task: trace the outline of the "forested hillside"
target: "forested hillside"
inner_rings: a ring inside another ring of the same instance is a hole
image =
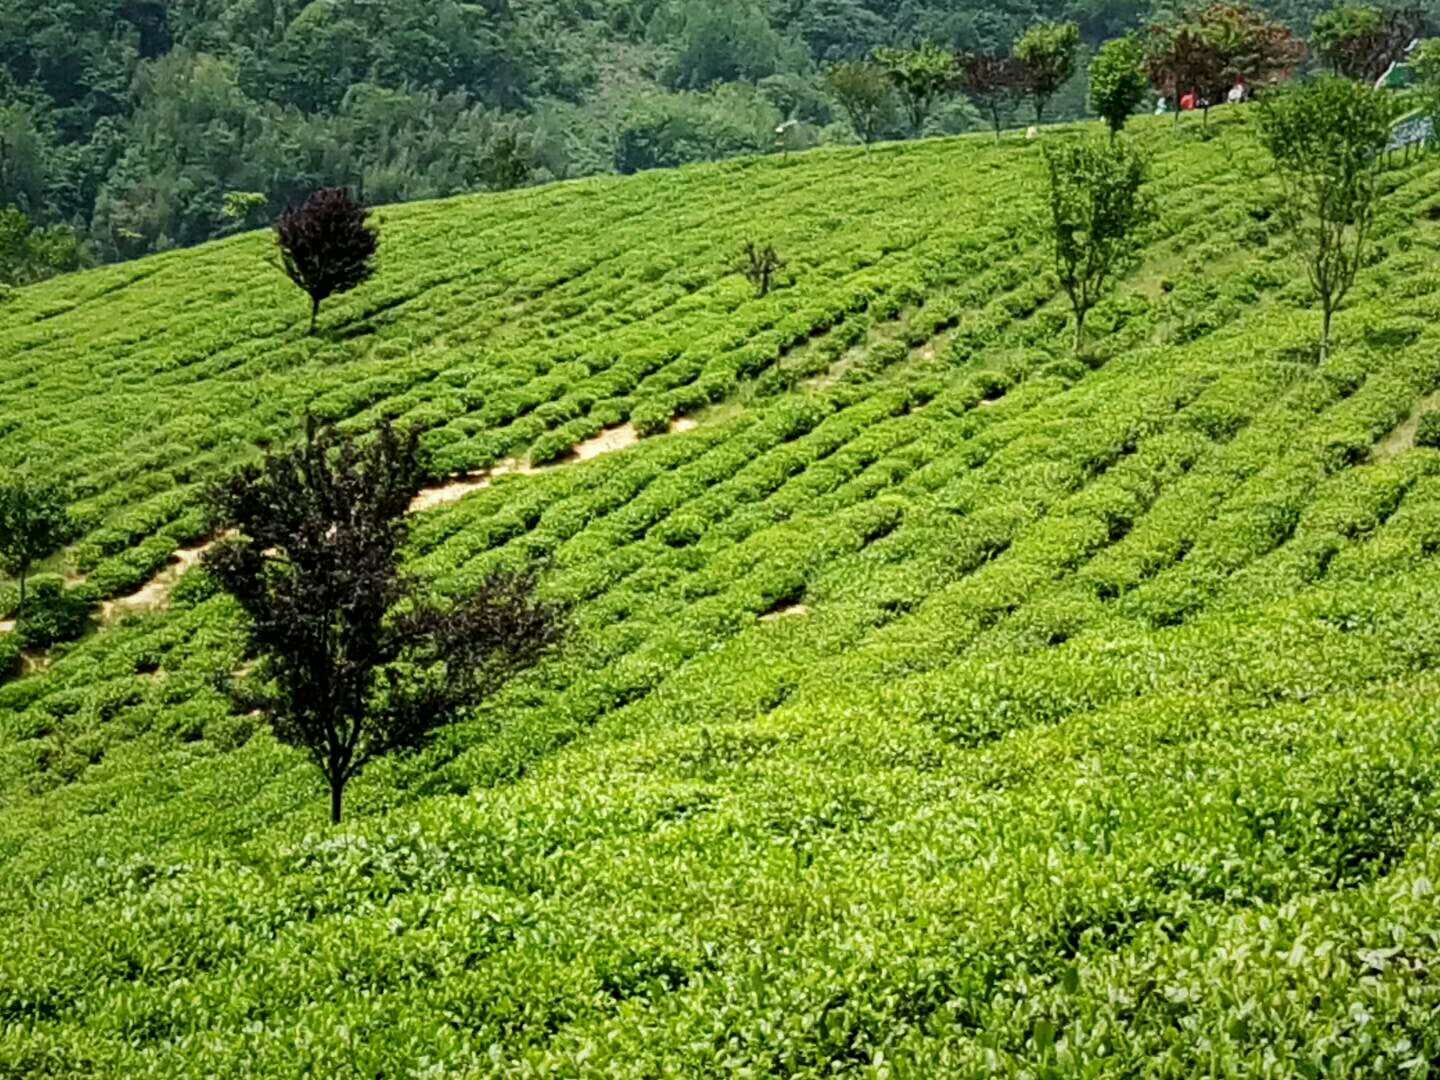
[[[17,657],[0,702],[0,1074],[25,1077],[586,1076],[990,1077],[1429,1076],[1440,1061],[1440,684],[1440,429],[1440,176],[1430,155],[1384,161],[1373,241],[1323,364],[1311,287],[1286,238],[1284,197],[1247,106],[1199,120],[1135,119],[1122,138],[1150,155],[1155,219],[1076,352],[1048,235],[1044,151],[1100,134],[1052,127],[1035,143],[986,135],[812,151],[381,209],[379,273],[326,305],[311,337],[305,300],[272,263],[273,238],[256,232],[18,289],[0,329],[0,456],[44,467],[68,492],[81,536],[42,569],[95,623],[81,639]],[[241,608],[192,557],[208,538],[202,486],[296,437],[306,412],[359,434],[387,419],[421,426],[432,487],[411,513],[404,565],[436,598],[462,598],[496,570],[536,568],[541,596],[570,613],[565,644],[417,752],[378,760],[353,782],[345,824],[330,828],[315,766],[266,725]],[[764,296],[737,269],[735,250],[759,237],[786,263]]]
[[[790,149],[851,140],[854,135],[820,77],[827,64],[870,55],[877,47],[931,42],[948,50],[1006,50],[1039,17],[1075,19],[1089,47],[1155,15],[1148,0],[905,0],[482,0],[75,0],[62,4],[0,0],[0,204],[26,216],[0,225],[0,281],[5,280],[6,228],[73,226],[74,234],[41,235],[20,281],[89,260],[114,261],[244,230],[271,220],[288,202],[321,185],[347,185],[371,203],[387,203],[772,151],[782,122]],[[955,95],[928,118],[924,133],[954,133],[980,126],[981,119],[963,95]],[[1279,0],[1271,9],[1303,34],[1320,0]],[[1076,76],[1051,109],[1053,119],[1075,118],[1084,111],[1083,77]],[[917,135],[896,115],[881,127],[882,136]]]

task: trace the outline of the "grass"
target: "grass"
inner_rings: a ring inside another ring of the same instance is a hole
[[[592,460],[514,476],[415,519],[407,558],[440,594],[460,594],[495,568],[546,560],[543,590],[575,606],[572,644],[411,757],[383,761],[353,783],[350,821],[330,831],[314,770],[218,690],[251,675],[234,606],[192,571],[163,610],[108,625],[0,690],[0,1073],[19,1075],[1163,1076],[1425,1075],[1440,1063],[1434,882],[1440,879],[1440,614],[1440,453],[1384,442],[1436,387],[1440,179],[1423,159],[1387,171],[1387,222],[1324,368],[1311,360],[1318,321],[1270,213],[1276,195],[1242,109],[1202,142],[1147,120],[1134,133],[1154,154],[1162,219],[1135,270],[1094,316],[1091,353],[1074,360],[1039,227],[1038,148],[977,138],[771,159],[386,210],[382,275],[324,312],[320,339],[304,339],[301,305],[248,237],[21,291],[0,334],[1,454],[45,462],[73,482],[89,534],[66,558],[99,597],[148,576],[191,533],[197,485],[293,429],[307,407],[359,430],[383,416],[426,421],[437,479],[646,416],[690,415],[701,423]],[[761,301],[727,267],[734,245],[756,231],[772,238],[798,280]]]

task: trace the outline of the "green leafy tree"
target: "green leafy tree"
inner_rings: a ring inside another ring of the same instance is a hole
[[[221,215],[226,223],[226,231],[240,231],[256,226],[265,210],[268,201],[263,192],[241,191],[225,192],[222,202]]]
[[[1026,90],[1033,100],[1036,124],[1043,122],[1044,109],[1059,90],[1075,73],[1080,37],[1078,26],[1074,23],[1046,22],[1030,27],[1015,45],[1014,56],[1024,66]]]
[[[748,0],[685,0],[672,12],[663,12],[655,31],[676,38],[678,51],[669,80],[670,85],[679,89],[703,89],[719,83],[743,80],[753,81],[773,74],[781,69],[783,43],[762,7]]]
[[[817,63],[827,64],[864,57],[893,36],[893,28],[887,19],[858,0],[805,0],[788,5],[793,13],[786,30],[800,37]]]
[[[913,132],[919,134],[936,101],[957,89],[959,75],[954,56],[948,51],[927,41],[918,48],[909,50],[889,48],[877,50],[875,57],[903,102]]]
[[[1105,43],[1097,53],[1089,68],[1090,108],[1105,120],[1113,139],[1145,98],[1149,87],[1144,65],[1144,50],[1139,40],[1132,34]]]
[[[58,274],[80,269],[89,262],[76,231],[65,224],[36,229],[24,213],[13,207],[0,210],[0,284],[16,286],[34,283]]]
[[[14,475],[0,484],[0,566],[18,581],[20,610],[25,607],[27,578],[35,563],[47,557],[75,538],[77,530],[67,508],[64,496],[56,486],[21,475]]]
[[[833,66],[826,74],[824,83],[847,117],[855,134],[867,148],[894,119],[895,102],[891,82],[877,64],[864,61],[850,61]]]
[[[530,178],[534,170],[535,155],[533,141],[522,131],[513,126],[507,125],[497,130],[479,163],[479,174],[491,191],[501,191],[510,190],[524,185]]]
[[[341,437],[310,424],[304,444],[244,468],[207,492],[217,526],[229,535],[204,555],[204,566],[249,615],[249,643],[267,683],[262,709],[279,740],[306,752],[328,782],[332,823],[340,822],[345,786],[370,762],[382,755],[417,747],[466,706],[478,702],[517,670],[535,662],[560,636],[558,612],[536,598],[534,577],[500,573],[485,580],[471,597],[452,605],[436,606],[423,586],[401,570],[400,549],[407,532],[406,514],[422,482],[417,433],[401,434],[386,426],[367,439]]]
[[[775,130],[782,118],[777,109],[756,89],[740,84],[728,84],[703,95],[691,92],[642,94],[631,102],[620,119],[612,151],[613,168],[625,175],[648,169],[675,167],[693,161],[714,160],[743,153],[764,153],[773,147]]]
[[[37,126],[33,111],[15,106],[0,107],[0,205],[12,206],[32,217],[44,214],[50,179],[48,166],[53,150]]]
[[[1352,79],[1373,81],[1386,71],[1390,64],[1403,58],[1407,47],[1423,30],[1425,22],[1424,12],[1418,8],[1383,8],[1370,4],[1343,3],[1320,15],[1313,24],[1311,39],[1315,52],[1335,74]]]
[[[1057,276],[1070,299],[1075,315],[1075,351],[1083,349],[1085,318],[1138,247],[1140,230],[1154,218],[1154,207],[1143,189],[1148,177],[1147,160],[1123,143],[1068,143],[1045,146],[1051,216],[1051,231]]]
[[[1409,59],[1417,80],[1421,112],[1440,128],[1440,38],[1430,38],[1423,41]]]
[[[1285,197],[1281,207],[1306,267],[1309,282],[1322,308],[1321,363],[1328,359],[1333,315],[1353,285],[1364,262],[1380,196],[1377,177],[1383,151],[1388,142],[1393,112],[1392,98],[1347,79],[1331,76],[1268,95],[1262,103],[1260,138],[1272,156]]]

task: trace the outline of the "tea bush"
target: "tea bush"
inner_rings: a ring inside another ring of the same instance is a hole
[[[513,476],[411,520],[407,566],[439,595],[460,596],[497,569],[542,565],[541,592],[571,609],[570,644],[413,755],[381,761],[354,782],[350,822],[328,831],[309,764],[268,735],[236,605],[192,569],[157,613],[125,617],[21,668],[18,633],[0,635],[0,936],[0,1073],[7,1075],[983,1076],[1418,1075],[1440,1056],[1434,883],[1440,880],[1440,454],[1400,436],[1437,383],[1440,223],[1423,216],[1440,191],[1427,159],[1392,166],[1384,257],[1348,301],[1331,361],[1315,364],[1297,267],[1258,240],[1275,194],[1239,108],[1203,142],[1141,117],[1126,132],[1156,153],[1157,237],[1098,317],[1084,363],[1072,359],[1043,244],[1034,148],[971,138],[753,161],[388,210],[383,269],[369,288],[336,301],[334,339],[309,342],[270,308],[279,292],[252,236],[17,291],[0,334],[0,379],[16,406],[0,449],[49,455],[72,479],[90,534],[68,555],[86,601],[133,586],[197,536],[196,485],[285,438],[312,405],[360,430],[382,416],[425,418],[436,476],[522,456],[561,464]],[[733,243],[758,214],[787,254],[795,283],[758,299],[725,269]],[[590,461],[564,460],[575,443],[628,421],[647,439]],[[1208,278],[1184,262],[1203,251],[1229,261]]]
[[[1417,446],[1432,448],[1440,448],[1440,411],[1430,411],[1421,415],[1416,429],[1415,442]]]

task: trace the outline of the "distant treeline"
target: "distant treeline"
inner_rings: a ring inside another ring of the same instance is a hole
[[[373,204],[511,187],[601,172],[627,172],[742,154],[854,140],[855,132],[824,74],[834,65],[925,42],[954,53],[1006,53],[1027,28],[1046,18],[1075,22],[1085,51],[1168,10],[1152,0],[510,0],[73,0],[61,4],[0,0],[0,209],[4,209],[0,280],[18,284],[92,260],[112,261],[194,243],[269,222],[288,204],[317,187],[343,184]],[[928,111],[918,131],[901,108],[888,113],[875,137],[962,132],[987,125],[967,96],[955,93]],[[1046,119],[1074,119],[1085,111],[1084,62],[1047,108]],[[1314,0],[1277,0],[1266,8],[1303,34],[1327,4]]]

